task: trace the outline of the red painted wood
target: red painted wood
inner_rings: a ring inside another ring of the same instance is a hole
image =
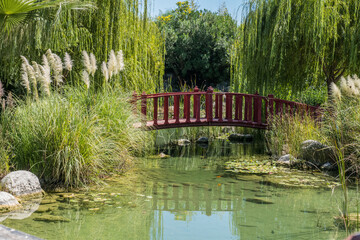
[[[154,125],[157,125],[158,115],[158,98],[154,98],[153,102],[154,104],[154,113],[153,117]]]
[[[245,109],[244,120],[247,121],[252,121],[252,97],[250,96],[245,96]]]
[[[254,121],[258,123],[261,123],[262,121],[262,98],[259,96],[258,96],[254,98]]]
[[[141,96],[141,113],[146,120],[147,108],[147,103],[146,94],[144,91],[143,94]]]
[[[272,118],[274,114],[274,95],[268,95],[268,101],[266,101],[267,106],[266,109],[267,109],[266,112],[266,121],[268,121],[268,118]]]
[[[201,95],[194,95],[194,99],[196,99],[196,107],[195,111],[196,117],[196,122],[200,122],[201,112],[200,108],[201,104],[200,106]]]
[[[169,123],[168,119],[169,115],[169,96],[165,96],[164,99],[164,124],[168,124]]]
[[[186,123],[189,123],[190,121],[190,96],[192,95],[185,95],[184,98],[184,118],[186,119]]]
[[[235,120],[239,120],[239,107],[240,107],[239,105],[240,97],[239,95],[235,95]]]
[[[231,93],[226,93],[226,118],[230,123],[232,120],[232,105],[233,97]]]
[[[149,128],[154,127],[157,129],[162,129],[178,127],[197,126],[239,126],[265,129],[267,126],[267,119],[271,117],[274,113],[279,114],[291,114],[295,112],[302,115],[309,113],[314,118],[322,113],[317,110],[320,108],[280,99],[275,99],[272,94],[266,98],[258,95],[231,93],[225,93],[226,101],[225,117],[228,121],[224,121],[222,112],[223,106],[223,93],[215,93],[215,109],[213,106],[213,90],[210,86],[206,92],[199,92],[195,87],[194,92],[178,93],[161,93],[148,95],[144,93],[139,97],[134,93],[131,102],[141,99],[141,104],[142,122]],[[147,111],[147,99],[153,98],[154,108],[152,113],[153,117],[152,121],[146,121]],[[164,97],[164,119],[158,120],[159,102],[161,97]],[[174,96],[174,118],[169,120],[169,98]],[[205,94],[205,118],[201,118],[201,95]],[[180,118],[180,97],[184,95],[184,118]],[[262,122],[263,106],[263,98],[265,102],[265,115],[266,119],[264,123]],[[233,104],[235,104],[235,122],[232,114]],[[191,118],[191,109],[193,106],[193,118]],[[235,94],[235,103],[233,103],[233,97]],[[212,117],[215,110],[215,118]]]
[[[206,116],[207,120],[209,123],[212,122],[213,118],[213,98],[212,100],[213,92],[213,88],[211,87],[209,87],[206,93]]]
[[[222,95],[218,95],[218,102],[219,100],[218,107],[218,116],[219,122],[222,122],[223,120],[223,95],[221,94]]]
[[[219,119],[219,103],[220,99],[219,101],[221,95],[217,94],[215,96],[215,118],[218,119]]]
[[[196,118],[198,104],[197,99],[198,101],[197,95],[194,94],[193,97],[193,103],[194,101],[193,108],[193,117]],[[196,85],[194,89],[194,93],[200,92],[199,91],[199,90],[197,86]]]
[[[181,96],[178,95],[174,96],[174,119],[176,120],[175,123],[179,123],[179,116],[180,108],[179,110],[180,104],[179,105],[180,101],[180,97]]]

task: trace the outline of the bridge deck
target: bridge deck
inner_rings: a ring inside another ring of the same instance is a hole
[[[173,128],[188,127],[211,126],[228,126],[249,127],[263,129],[267,129],[267,125],[266,123],[262,123],[240,120],[235,120],[219,119],[215,118],[210,122],[208,122],[206,118],[200,118],[200,122],[199,120],[198,122],[196,118],[190,118],[190,121],[188,121],[184,118],[181,118],[177,123],[175,119],[170,119],[169,118],[168,123],[165,124],[165,120],[157,120],[157,124],[154,124],[154,121],[147,121],[146,124],[146,129],[164,129]],[[142,123],[136,123],[134,126],[137,128],[141,128],[142,127]]]

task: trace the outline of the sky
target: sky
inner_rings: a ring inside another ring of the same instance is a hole
[[[231,15],[238,20],[240,19],[241,9],[242,11],[242,5],[244,4],[245,0],[195,0],[195,2],[199,7],[199,9],[206,9],[212,11],[217,11],[221,5],[225,3],[225,5]],[[158,16],[161,12],[163,13],[167,11],[167,10],[171,10],[176,8],[176,2],[181,1],[185,1],[183,0],[150,0],[149,3],[150,1],[152,5],[151,7],[153,16]]]

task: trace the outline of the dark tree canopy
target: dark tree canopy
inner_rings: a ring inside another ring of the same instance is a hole
[[[166,53],[165,62],[165,73],[173,75],[173,83],[182,83],[202,85],[215,85],[221,83],[225,83],[229,84],[230,76],[230,57],[229,50],[233,42],[236,29],[236,22],[228,13],[226,9],[220,10],[216,13],[205,10],[197,10],[197,8],[193,3],[185,2],[177,2],[177,9],[166,13],[158,18],[158,24],[165,36]]]
[[[354,0],[250,0],[247,6],[247,13],[244,18],[234,46],[234,53],[232,57],[232,86],[235,91],[258,91],[263,94],[267,93],[286,94],[299,91],[309,86],[329,85],[333,82],[337,82],[343,74],[358,74],[360,70],[360,22],[359,18],[360,1]]]

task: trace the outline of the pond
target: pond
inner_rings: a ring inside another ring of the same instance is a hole
[[[334,225],[334,216],[338,216],[341,203],[341,192],[339,188],[330,188],[333,178],[308,173],[299,173],[304,177],[316,177],[324,185],[306,188],[279,184],[279,181],[271,181],[280,178],[277,174],[256,175],[239,173],[231,174],[224,169],[225,163],[231,160],[245,161],[249,159],[268,158],[263,152],[263,144],[234,144],[221,140],[212,142],[209,146],[191,145],[180,147],[164,147],[158,149],[158,153],[163,152],[171,156],[167,158],[151,157],[137,160],[134,168],[125,174],[105,180],[107,185],[81,192],[48,194],[39,205],[34,202],[29,208],[28,213],[12,213],[0,216],[1,224],[20,230],[44,239],[327,239],[342,239],[346,236],[345,231]],[[356,197],[356,190],[350,190],[351,197]],[[286,179],[286,174],[280,177]]]

